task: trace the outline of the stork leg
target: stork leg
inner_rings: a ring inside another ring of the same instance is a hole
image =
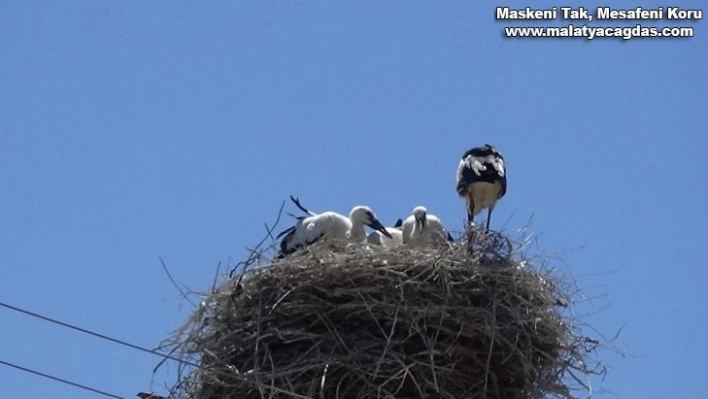
[[[490,224],[491,216],[493,210],[493,206],[488,208],[488,215],[486,223],[486,233],[489,233],[490,228]]]
[[[467,241],[468,239],[467,247],[469,254],[473,255],[474,253],[475,231],[474,226],[474,215],[475,205],[471,193],[469,193],[467,199],[468,222],[467,231]]]
[[[474,220],[474,214],[475,206],[474,201],[471,200],[473,199],[469,199],[468,202],[468,222],[471,226],[473,224]]]

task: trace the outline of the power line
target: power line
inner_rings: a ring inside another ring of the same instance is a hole
[[[206,370],[210,369],[192,362],[168,355],[124,341],[101,334],[64,322],[23,309],[0,301],[0,306],[27,315],[77,331],[90,335],[137,350],[155,355],[167,359],[171,360],[200,369]],[[22,370],[40,375],[73,385],[79,386],[79,385],[50,376],[46,375],[5,362],[0,360],[1,363]],[[295,394],[293,394],[283,389],[272,386],[267,387],[272,391],[287,394],[291,396]],[[118,399],[126,399],[121,397],[94,390],[88,387],[80,386],[82,388],[88,389]],[[247,379],[242,380],[259,386],[259,383]],[[296,394],[294,397],[301,398],[307,398]],[[237,369],[235,373],[239,373]]]
[[[80,384],[64,379],[47,374],[31,369],[27,368],[8,362],[4,361],[0,359],[0,364],[2,364],[22,371],[33,374],[56,381],[72,386],[96,393],[104,396],[113,398],[118,399],[126,399],[126,398],[103,391],[84,385]]]
[[[201,368],[201,366],[191,362],[158,352],[158,351],[146,348],[124,341],[114,338],[95,332],[73,325],[32,312],[0,301],[0,306],[21,313],[49,322],[90,335],[118,344],[137,350],[155,355],[167,359],[179,362],[194,367]]]

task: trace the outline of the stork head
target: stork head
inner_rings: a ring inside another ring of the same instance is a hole
[[[373,229],[378,231],[385,236],[390,239],[392,239],[392,236],[380,222],[374,213],[369,207],[365,206],[358,206],[353,208],[351,212],[349,217],[352,223],[361,223],[370,227]]]
[[[413,209],[413,213],[415,220],[416,223],[421,231],[424,229],[427,224],[427,209],[422,206],[418,206]]]

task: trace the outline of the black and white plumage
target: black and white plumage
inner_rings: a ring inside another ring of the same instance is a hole
[[[472,148],[464,153],[458,167],[457,174],[457,193],[466,200],[469,223],[473,222],[474,217],[484,209],[488,209],[488,215],[485,229],[489,231],[491,215],[497,201],[504,196],[507,190],[507,179],[504,158],[493,146],[487,144],[483,146]]]
[[[413,209],[413,213],[402,223],[402,239],[404,245],[413,246],[422,246],[444,242],[453,240],[451,236],[442,223],[439,218],[434,215],[428,213],[426,208],[422,206],[418,206]]]
[[[350,243],[364,242],[366,238],[365,225],[381,232],[385,237],[392,238],[380,222],[372,210],[366,206],[356,206],[351,210],[349,217],[330,211],[311,215],[299,220],[295,226],[279,234],[277,238],[284,236],[280,244],[279,258],[293,253],[299,249],[313,244],[321,240],[326,240],[345,247]]]

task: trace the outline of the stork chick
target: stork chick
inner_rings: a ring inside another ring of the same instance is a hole
[[[283,236],[278,257],[283,257],[293,253],[299,249],[309,246],[320,240],[325,240],[344,245],[363,242],[366,238],[365,225],[380,232],[389,239],[393,237],[380,222],[369,206],[355,206],[350,212],[349,217],[330,211],[309,216],[298,221],[296,225],[280,233],[277,238]]]
[[[384,236],[381,232],[377,231],[370,233],[367,237],[367,243],[371,245],[382,246],[386,250],[390,250],[394,249],[403,245],[402,219],[398,219],[393,227],[385,227],[386,231],[392,236],[392,238],[388,238]]]
[[[452,241],[452,237],[447,231],[439,218],[434,215],[427,213],[427,209],[422,206],[418,206],[413,209],[413,213],[402,223],[402,237],[404,245],[417,246],[421,246],[448,241]]]

